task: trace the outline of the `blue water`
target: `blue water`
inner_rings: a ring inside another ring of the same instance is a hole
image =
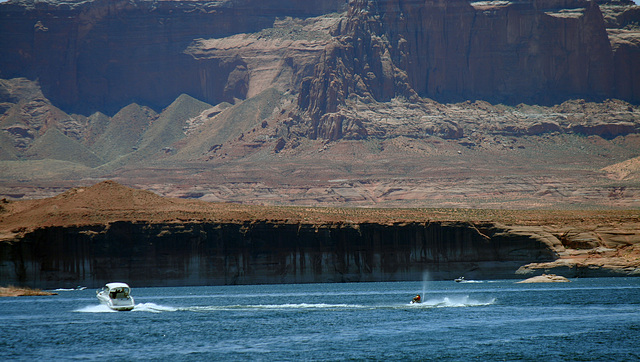
[[[457,283],[453,281],[197,287],[163,288],[131,288],[137,304],[132,312],[114,312],[98,304],[94,290],[61,290],[57,296],[41,297],[0,298],[0,359],[5,360],[114,360],[424,360],[572,360],[583,361],[602,360],[631,361],[640,359],[640,278],[608,278],[604,279],[577,279],[569,283],[535,284],[517,284],[510,280]],[[411,305],[409,301],[417,293],[423,294],[424,303]]]

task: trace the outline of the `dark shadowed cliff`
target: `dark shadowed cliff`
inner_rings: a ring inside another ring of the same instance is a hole
[[[474,278],[515,278],[518,268],[528,263],[553,261],[557,257],[552,249],[535,237],[517,236],[491,224],[473,225],[453,222],[386,225],[372,224],[319,224],[245,221],[234,223],[187,222],[176,223],[114,222],[107,225],[79,227],[53,227],[35,230],[26,234],[17,242],[10,244],[2,243],[2,283],[35,285],[50,288],[62,285],[96,285],[113,280],[127,280],[139,285],[198,285],[380,281],[421,280],[425,271],[434,279],[453,279],[461,275]]]
[[[421,280],[425,271],[432,279],[452,279],[461,275],[473,278],[515,278],[551,271],[568,277],[637,275],[640,271],[637,257],[640,240],[637,212],[504,212],[492,210],[395,209],[340,209],[242,206],[163,198],[149,192],[127,188],[112,182],[103,182],[92,187],[74,189],[50,199],[3,203],[0,212],[0,281],[44,288],[83,285],[95,286],[110,280],[126,280],[139,285],[191,285]]]

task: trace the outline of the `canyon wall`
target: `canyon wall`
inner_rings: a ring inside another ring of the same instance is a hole
[[[274,26],[277,21],[290,17],[303,19],[330,13],[342,13],[340,23],[331,30],[334,40],[314,62],[316,69],[295,69],[290,56],[282,59],[280,72],[301,71],[288,86],[295,93],[301,92],[300,106],[311,113],[316,122],[352,94],[384,101],[396,96],[432,98],[441,101],[480,99],[496,102],[553,104],[577,97],[595,99],[618,98],[633,102],[640,102],[640,94],[633,80],[637,79],[638,46],[635,33],[618,33],[632,39],[621,41],[609,38],[602,13],[595,2],[583,0],[567,1],[470,2],[466,0],[379,0],[373,1],[357,0],[287,1],[237,0],[215,1],[147,1],[143,0],[45,1],[18,0],[0,4],[0,47],[4,50],[0,62],[0,78],[26,77],[39,82],[46,97],[64,111],[88,114],[98,111],[112,113],[133,102],[160,109],[184,93],[211,104],[245,98],[252,93],[247,86],[261,75],[246,63],[270,50],[269,34],[253,42],[249,53],[242,37]],[[221,49],[206,49],[209,55],[204,57],[192,48],[204,44],[203,39],[227,39]],[[279,37],[296,37],[288,28],[275,30]]]
[[[347,118],[336,114],[349,98],[366,101],[386,101],[400,96],[415,102],[420,96],[446,102],[481,99],[496,103],[555,104],[571,98],[603,99],[617,96],[636,103],[640,97],[627,83],[636,55],[631,54],[634,46],[620,47],[621,54],[614,55],[601,11],[594,1],[470,2],[466,0],[422,1],[380,0],[376,1],[353,0],[348,13],[334,34],[336,41],[328,47],[313,76],[306,79],[302,86],[298,102],[301,109],[306,110],[312,120],[311,135],[332,139],[331,131]],[[616,78],[616,71],[624,75]]]
[[[114,222],[106,225],[39,228],[25,234],[21,239],[0,242],[0,280],[5,284],[17,284],[43,288],[72,287],[79,285],[94,287],[109,281],[122,280],[137,286],[203,285],[277,283],[344,282],[422,280],[425,271],[431,279],[451,279],[463,275],[469,278],[516,278],[515,271],[526,263],[553,261],[558,257],[545,238],[535,234],[514,233],[493,224],[472,224],[460,222],[404,223],[391,225],[342,223],[317,225],[294,223],[253,222],[235,223],[174,223]]]
[[[303,1],[296,0],[156,1],[101,0],[91,1],[34,1],[24,0],[0,4],[0,48],[4,49],[0,61],[0,78],[26,77],[39,81],[45,96],[57,106],[67,111],[89,114],[97,111],[114,112],[133,102],[158,108],[167,106],[182,92],[212,104],[244,97],[242,92],[233,92],[235,74],[245,69],[242,59],[198,61],[184,52],[194,40],[202,38],[220,38],[234,34],[255,32],[272,26],[277,17],[307,17],[340,10],[345,6],[345,0]]]

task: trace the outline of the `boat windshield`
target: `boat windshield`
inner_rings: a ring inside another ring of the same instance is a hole
[[[109,294],[112,299],[124,298],[128,298],[129,296],[130,291],[129,288],[115,288],[111,290]]]

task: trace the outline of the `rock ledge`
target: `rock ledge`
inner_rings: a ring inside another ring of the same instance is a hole
[[[562,282],[570,282],[570,280],[562,276],[560,276],[553,274],[541,274],[543,275],[533,277],[519,282],[517,283],[541,283]]]

